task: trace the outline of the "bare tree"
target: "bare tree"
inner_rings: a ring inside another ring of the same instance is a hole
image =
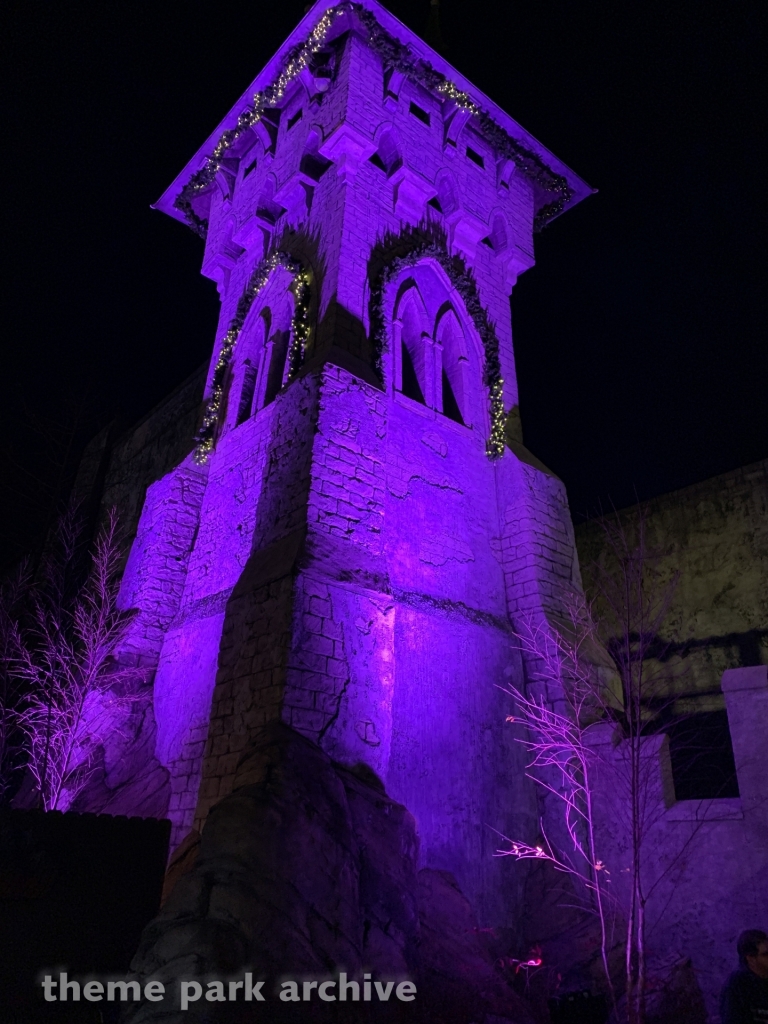
[[[28,620],[13,622],[9,638],[11,676],[23,687],[23,698],[16,720],[26,739],[28,769],[35,782],[41,805],[47,810],[67,808],[87,783],[94,769],[94,753],[102,736],[119,718],[120,705],[140,699],[133,684],[140,674],[134,669],[120,667],[114,655],[133,615],[117,608],[121,563],[117,513],[113,509],[96,537],[91,554],[84,558],[82,532],[75,509],[70,509],[61,519],[31,593]]]
[[[645,864],[647,838],[660,813],[655,788],[657,760],[646,739],[664,702],[669,702],[669,668],[659,666],[659,634],[669,611],[678,577],[664,578],[647,547],[645,515],[641,513],[632,536],[618,517],[603,521],[606,546],[614,563],[610,570],[596,565],[593,580],[602,615],[597,621],[591,604],[582,594],[573,593],[567,606],[568,620],[553,626],[549,621],[528,619],[517,633],[518,644],[531,667],[532,684],[527,693],[511,688],[517,712],[507,720],[520,722],[525,729],[518,738],[531,753],[530,776],[560,803],[565,828],[558,843],[541,824],[541,842],[533,844],[505,838],[508,846],[498,852],[519,859],[543,859],[571,877],[588,897],[588,904],[600,919],[602,964],[615,1009],[616,999],[608,959],[616,923],[624,923],[624,986],[628,1024],[642,1024],[645,1018],[647,961],[645,913],[650,884]],[[601,854],[602,838],[596,817],[595,784],[599,774],[615,796],[631,866],[620,880]],[[612,729],[614,742],[607,757],[597,738]]]

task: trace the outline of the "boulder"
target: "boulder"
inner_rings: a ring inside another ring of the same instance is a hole
[[[202,835],[190,834],[173,858],[166,881],[166,898],[160,913],[144,933],[132,967],[138,980],[162,980],[168,994],[162,1002],[125,1007],[122,1020],[136,1024],[194,1024],[267,1020],[272,1024],[299,1022],[482,1024],[494,1014],[501,1023],[530,1024],[531,1016],[484,951],[470,905],[448,873],[417,870],[419,847],[415,821],[406,808],[388,797],[379,779],[366,766],[344,767],[333,762],[321,748],[277,720],[264,728],[238,766],[233,791],[211,810]],[[416,999],[361,1002],[322,1002],[315,993],[309,1002],[282,1002],[278,997],[282,980],[334,979],[341,972],[361,983],[366,973],[382,984],[412,980],[417,986]],[[246,970],[265,982],[266,1003],[197,1001],[182,1012],[178,1002],[179,980],[243,979]]]

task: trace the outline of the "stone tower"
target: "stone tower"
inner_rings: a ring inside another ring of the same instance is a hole
[[[509,705],[499,686],[510,680],[522,686],[525,668],[514,648],[510,625],[520,613],[557,614],[562,587],[579,578],[567,504],[562,484],[521,447],[509,297],[518,275],[533,265],[533,231],[590,193],[582,181],[375,1],[328,7],[319,0],[159,201],[158,208],[195,228],[205,239],[203,273],[217,281],[222,313],[209,371],[205,411],[192,455],[149,489],[124,578],[121,602],[139,609],[126,651],[155,669],[156,756],[170,774],[175,842],[204,825],[209,809],[230,792],[237,765],[263,724],[279,718],[345,765],[366,764],[417,819],[423,865],[453,871],[485,924],[506,924],[519,906],[511,871],[492,856],[499,832],[531,831],[538,815],[521,756],[504,725]]]

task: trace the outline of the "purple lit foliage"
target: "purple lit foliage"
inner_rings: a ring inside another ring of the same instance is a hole
[[[39,801],[45,810],[66,810],[88,782],[95,768],[94,759],[104,733],[113,729],[123,707],[144,700],[134,685],[144,678],[141,670],[119,667],[114,654],[125,634],[133,613],[118,610],[117,599],[122,565],[117,516],[113,509],[97,537],[83,576],[79,570],[81,564],[82,528],[75,509],[70,509],[61,519],[38,579],[31,588],[29,619],[12,622],[8,639],[10,673],[23,687],[23,699],[17,713],[17,725],[26,738],[27,766],[37,789]]]
[[[23,759],[22,735],[19,729],[19,713],[23,695],[20,681],[12,672],[12,660],[16,622],[23,612],[31,585],[31,574],[29,564],[25,561],[14,576],[6,580],[0,588],[0,805],[12,786],[15,773]]]
[[[624,983],[628,1024],[644,1024],[649,952],[646,924],[651,899],[708,816],[705,810],[689,837],[674,836],[671,856],[662,864],[654,864],[652,834],[664,821],[667,804],[659,789],[658,735],[652,735],[662,721],[664,709],[674,707],[674,675],[680,671],[665,656],[672,642],[659,644],[680,574],[664,575],[646,537],[646,513],[643,509],[631,528],[618,515],[601,523],[615,566],[614,572],[595,564],[593,585],[601,611],[600,617],[581,592],[572,592],[557,628],[544,618],[527,617],[516,634],[521,652],[531,667],[532,681],[526,693],[510,686],[517,712],[506,721],[521,723],[525,732],[517,738],[531,754],[530,777],[560,803],[564,827],[556,841],[541,828],[542,841],[532,844],[510,839],[498,855],[549,861],[557,871],[566,872],[587,891],[601,924],[603,965],[610,993],[615,994],[608,963],[614,930],[621,935],[625,962]],[[618,835],[618,846],[630,863],[622,869],[611,829]],[[605,804],[611,800],[610,829],[605,826]],[[652,908],[658,924],[666,909]]]

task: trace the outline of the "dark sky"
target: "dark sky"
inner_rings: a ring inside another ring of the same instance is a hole
[[[443,0],[442,25],[452,63],[600,192],[551,225],[536,241],[537,266],[521,278],[512,300],[526,445],[565,480],[576,516],[611,501],[620,506],[768,456],[768,359],[764,333],[762,260],[767,163],[761,146],[765,0],[650,0],[623,4],[610,0]],[[2,17],[4,254],[2,442],[5,457],[4,552],[28,542],[41,506],[24,473],[46,474],[44,462],[76,406],[85,413],[74,443],[116,414],[129,421],[142,414],[208,357],[219,308],[215,285],[198,274],[203,245],[187,228],[149,209],[302,16],[302,2],[82,0],[6,0]],[[391,0],[390,9],[418,32],[425,28],[428,0]],[[41,416],[52,422],[53,439],[36,433]]]

